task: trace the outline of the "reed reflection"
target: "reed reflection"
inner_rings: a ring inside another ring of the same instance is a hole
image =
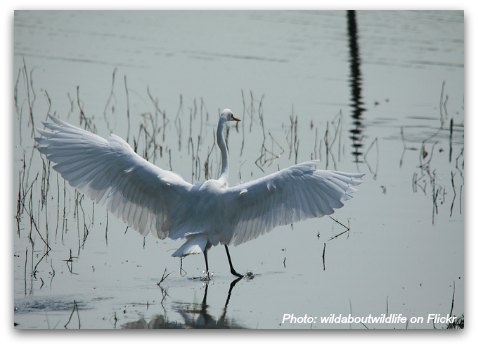
[[[347,13],[348,41],[350,58],[349,59],[350,71],[349,82],[351,93],[351,114],[353,127],[349,130],[353,149],[352,153],[354,157],[354,162],[358,163],[363,162],[363,142],[363,114],[366,110],[364,103],[362,100],[362,81],[361,66],[360,53],[358,41],[358,32],[356,15],[356,11],[350,9]]]

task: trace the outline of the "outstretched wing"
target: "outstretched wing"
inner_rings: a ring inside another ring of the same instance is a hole
[[[227,202],[226,214],[225,219],[230,222],[230,243],[237,245],[255,238],[279,225],[285,225],[309,218],[332,214],[334,210],[343,206],[343,202],[352,197],[352,193],[357,189],[353,188],[362,182],[361,178],[364,174],[353,174],[334,171],[324,171],[315,169],[317,162],[306,162],[277,172],[259,179],[235,186],[227,189],[224,196]]]
[[[108,140],[84,130],[57,119],[50,117],[51,121],[44,122],[45,129],[38,132],[42,135],[36,139],[39,151],[45,155],[54,164],[53,168],[72,186],[88,196],[96,202],[105,202],[109,210],[143,235],[147,235],[150,230],[159,238],[166,238],[173,221],[172,213],[177,213],[186,208],[185,203],[192,186],[177,175],[172,172],[159,168],[137,155],[127,143],[119,137],[112,134]]]

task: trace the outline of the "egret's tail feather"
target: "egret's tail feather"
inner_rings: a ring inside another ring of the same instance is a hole
[[[181,257],[186,256],[192,254],[196,254],[203,253],[206,247],[207,243],[207,237],[204,235],[195,235],[189,238],[188,238],[186,242],[171,255],[174,257]]]

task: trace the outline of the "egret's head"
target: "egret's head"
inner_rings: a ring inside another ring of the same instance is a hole
[[[220,118],[224,120],[225,121],[234,121],[239,122],[240,120],[239,118],[234,115],[230,109],[224,109],[221,113]]]

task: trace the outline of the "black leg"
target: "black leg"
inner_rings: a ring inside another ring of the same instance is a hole
[[[206,274],[208,281],[210,278],[208,266],[207,251],[208,251],[207,248],[206,248],[203,253],[205,261],[206,267]]]
[[[233,267],[230,255],[227,245],[224,245],[226,250],[227,255],[230,268],[231,274],[240,278],[244,277],[243,276],[235,271],[234,267]]]

